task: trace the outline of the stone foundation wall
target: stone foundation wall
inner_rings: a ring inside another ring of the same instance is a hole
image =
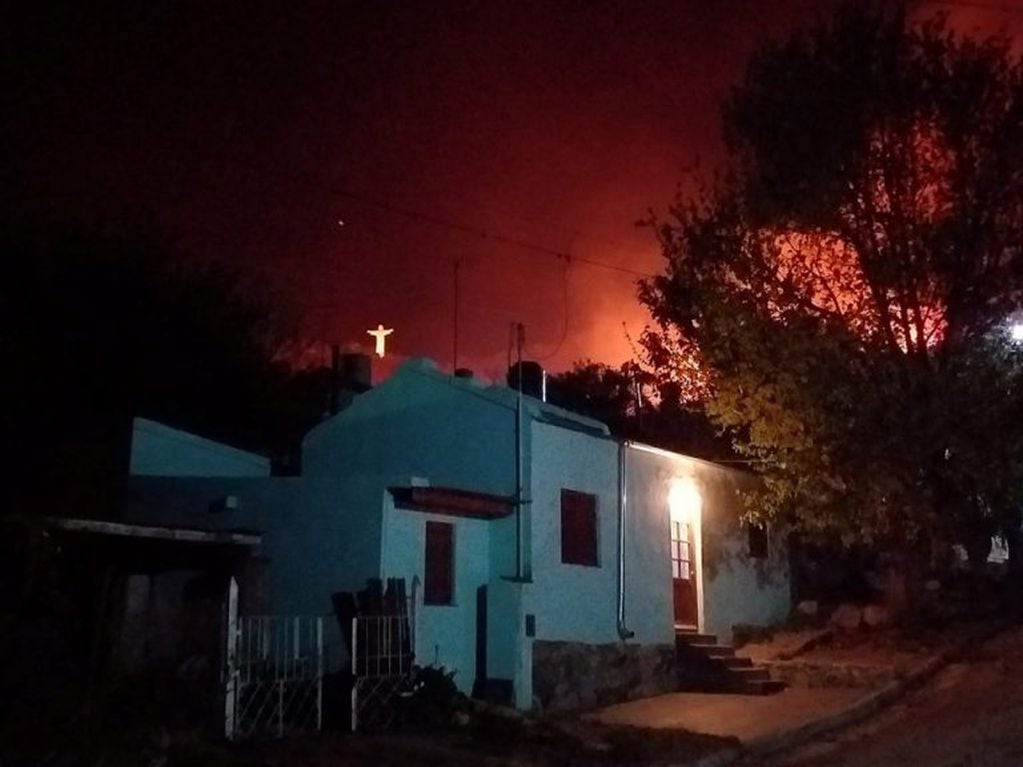
[[[534,706],[545,711],[564,711],[588,709],[621,701],[660,694],[678,689],[675,649],[673,645],[646,645],[615,643],[597,645],[572,642],[537,640],[533,644],[533,682]]]

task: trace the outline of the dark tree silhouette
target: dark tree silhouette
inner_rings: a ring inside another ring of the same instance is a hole
[[[125,474],[130,419],[137,414],[239,446],[269,453],[284,449],[320,410],[316,387],[301,386],[283,354],[290,339],[289,325],[279,300],[252,278],[243,278],[221,267],[194,263],[151,235],[98,233],[77,227],[6,227],[0,245],[0,354],[5,366],[0,383],[5,408],[0,423],[0,439],[10,453],[6,465],[13,482],[5,484],[4,510],[31,513],[108,514],[116,502],[117,481]]]
[[[793,515],[804,532],[899,551],[933,552],[949,541],[961,541],[981,560],[996,529],[1017,533],[1023,496],[1023,359],[1007,333],[1023,290],[1023,72],[1006,41],[965,39],[946,29],[940,19],[909,28],[901,15],[857,2],[826,22],[781,43],[768,43],[755,55],[724,113],[731,163],[726,173],[698,198],[678,201],[670,220],[656,223],[668,265],[664,275],[644,284],[642,295],[668,337],[673,333],[697,344],[713,394],[707,405],[717,423],[736,430],[743,453],[759,462],[765,481],[752,507],[758,515]]]
[[[570,370],[552,377],[549,384],[549,399],[555,404],[605,423],[616,437],[644,442],[667,449],[710,460],[736,460],[737,456],[731,449],[730,437],[719,434],[719,429],[711,422],[700,403],[690,400],[684,387],[672,381],[661,381],[637,364],[630,362],[617,367],[585,360],[577,364]]]

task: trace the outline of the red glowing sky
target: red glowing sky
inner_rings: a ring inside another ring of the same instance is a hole
[[[195,254],[258,269],[303,311],[305,336],[328,342],[368,342],[365,330],[381,322],[396,329],[388,344],[399,355],[430,356],[449,366],[452,354],[453,263],[460,260],[460,363],[493,376],[504,368],[511,321],[526,323],[528,354],[559,370],[584,357],[616,363],[630,356],[627,331],[636,337],[647,319],[634,294],[635,272],[656,272],[661,262],[651,234],[633,225],[651,208],[663,210],[695,165],[707,172],[720,159],[718,108],[759,37],[782,34],[834,4],[817,0],[658,0],[642,3],[493,1],[238,3],[237,8],[155,1],[99,13],[87,7],[22,19],[14,43],[19,68],[10,136],[19,204],[54,215],[100,220],[144,215]],[[948,11],[957,27],[992,32],[1023,20],[1013,4],[931,3],[917,8]],[[511,244],[504,237],[571,255],[570,260]],[[632,272],[594,267],[584,261],[600,261]]]

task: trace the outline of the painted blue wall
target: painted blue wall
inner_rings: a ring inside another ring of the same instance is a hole
[[[651,452],[633,447],[628,449],[628,487],[626,581],[626,623],[640,641],[660,641],[672,631],[673,615],[669,545],[669,489],[676,480],[692,481],[702,498],[698,566],[702,567],[703,609],[702,629],[729,641],[735,624],[772,625],[784,621],[791,609],[787,555],[783,537],[772,532],[769,560],[750,559],[747,532],[741,521],[743,510],[739,492],[753,488],[757,480],[753,475],[694,458],[659,451]]]
[[[477,382],[445,375],[420,360],[404,364],[395,375],[376,388],[355,398],[350,407],[311,430],[303,445],[303,473],[307,477],[360,475],[407,486],[412,477],[429,477],[432,485],[459,487],[510,497],[515,491],[515,470],[514,411],[491,398]]]
[[[703,478],[711,508],[704,516],[703,535],[703,565],[705,580],[705,630],[718,635],[727,641],[731,640],[733,627],[740,624],[766,626],[779,624],[787,618],[791,609],[791,595],[787,547],[784,535],[769,527],[769,557],[765,559],[749,557],[748,529],[742,522],[743,507],[739,492],[753,488],[758,480],[751,474],[723,469],[705,472]]]
[[[393,503],[384,503],[384,532],[382,566],[382,577],[403,577],[410,588],[415,581],[415,634],[417,663],[421,665],[436,665],[455,672],[454,681],[462,692],[470,694],[475,678],[477,612],[476,607],[477,589],[489,582],[488,546],[491,522],[394,508]],[[425,527],[428,520],[454,525],[454,597],[451,605],[423,604],[423,583],[425,572]]]
[[[599,643],[618,641],[616,618],[617,612],[617,444],[608,438],[603,439],[540,422],[533,422],[532,427],[533,465],[531,495],[533,559],[533,584],[526,610],[536,616],[536,639]],[[596,495],[598,562],[596,567],[562,563],[561,558],[561,492],[563,488]]]
[[[674,622],[669,541],[669,521],[668,490],[672,481],[683,472],[677,459],[625,448],[627,497],[625,514],[626,538],[624,566],[625,580],[625,627],[635,634],[634,640],[641,643],[661,644],[674,642]]]
[[[515,681],[516,706],[532,705],[531,642],[524,633],[525,615],[535,616],[537,638],[592,643],[617,642],[618,519],[618,446],[599,425],[527,399],[523,448],[526,503],[522,512],[525,570],[533,582],[515,582],[516,525],[514,516],[488,522],[395,509],[388,488],[423,483],[511,497],[515,495],[515,392],[441,374],[430,364],[413,360],[377,388],[355,398],[348,408],[312,430],[304,442],[302,478],[135,477],[130,485],[126,514],[133,521],[219,529],[246,528],[263,532],[268,568],[268,610],[282,613],[331,614],[330,594],[361,589],[369,577],[423,578],[425,520],[435,518],[455,524],[456,594],[454,606],[422,606],[419,590],[417,652],[420,663],[437,662],[455,671],[459,687],[468,692],[475,676],[476,588],[488,586],[488,675]],[[654,453],[626,448],[625,624],[639,643],[673,642],[668,493],[672,481],[685,476],[698,484],[702,497],[704,628],[728,638],[735,623],[777,623],[788,614],[788,583],[784,547],[775,539],[768,563],[748,559],[736,490],[753,479],[743,473],[666,452]],[[599,567],[562,564],[560,548],[560,495],[562,488],[591,493],[597,496]],[[334,669],[346,660],[335,620],[328,620],[328,661]],[[227,494],[239,497],[239,509],[211,515],[210,508]]]
[[[128,474],[135,476],[255,477],[270,475],[270,461],[266,457],[241,450],[143,418],[135,418],[133,422]]]
[[[348,533],[329,519],[309,521],[308,487],[301,478],[133,477],[126,484],[122,515],[125,521],[143,524],[161,524],[212,530],[246,530],[262,532],[264,538],[258,554],[265,562],[264,585],[265,603],[259,607],[261,612],[291,615],[325,615],[324,627],[328,668],[335,669],[345,665],[346,656],[329,596],[347,576],[351,565],[335,553]],[[237,498],[238,509],[217,511],[228,494]]]

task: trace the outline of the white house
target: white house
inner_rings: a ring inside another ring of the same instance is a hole
[[[735,624],[772,624],[784,619],[790,610],[785,542],[762,530],[747,531],[740,523],[740,490],[756,480],[746,473],[648,446],[613,440],[604,425],[504,387],[443,373],[427,361],[409,361],[381,385],[356,397],[348,407],[312,430],[303,443],[303,476],[289,479],[235,476],[136,477],[131,484],[126,513],[134,518],[195,525],[200,514],[208,527],[257,529],[264,537],[266,607],[276,613],[328,613],[331,593],[359,590],[369,578],[405,578],[414,596],[416,661],[452,669],[462,691],[501,696],[520,707],[581,707],[675,689],[675,630],[682,625],[728,638]],[[336,635],[331,643],[333,665],[344,665],[344,645]],[[143,434],[132,450],[147,454],[147,466],[156,462]],[[236,499],[231,508],[216,504],[226,496]]]

